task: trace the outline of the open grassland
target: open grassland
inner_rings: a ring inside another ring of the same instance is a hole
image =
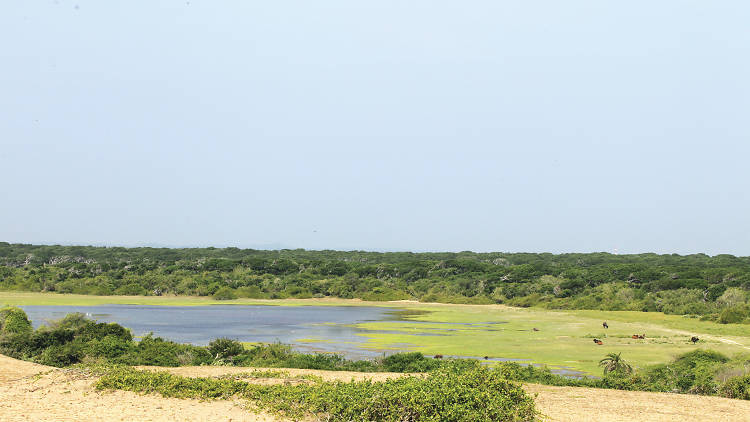
[[[731,356],[750,352],[750,326],[741,324],[722,324],[686,317],[653,312],[607,311],[578,310],[572,311],[556,311],[534,308],[516,308],[499,305],[466,305],[428,304],[404,301],[392,302],[370,302],[340,299],[237,300],[219,301],[197,297],[104,296],[65,295],[50,293],[0,292],[0,304],[17,305],[74,305],[127,304],[193,306],[218,304],[296,306],[376,306],[406,309],[405,316],[410,321],[381,321],[356,324],[366,341],[363,346],[378,350],[405,349],[449,356],[485,356],[545,364],[554,367],[564,367],[599,375],[598,361],[607,353],[622,353],[623,358],[636,366],[668,362],[678,355],[697,348],[712,349]],[[689,341],[690,336],[698,336],[702,340],[695,346]],[[647,334],[644,340],[631,339],[631,334]],[[311,344],[324,339],[300,338]],[[594,337],[603,340],[601,347],[593,343]],[[608,321],[609,329],[602,328],[602,321]]]
[[[428,312],[410,317],[425,323],[415,325],[399,321],[370,322],[357,325],[369,340],[366,346],[378,349],[391,347],[398,348],[413,344],[412,349],[425,353],[461,356],[485,356],[517,360],[571,368],[594,374],[600,374],[597,364],[605,354],[622,352],[622,356],[637,367],[670,361],[677,355],[699,348],[711,349],[730,355],[750,352],[750,327],[746,325],[723,325],[680,316],[651,313],[608,311],[553,311],[531,308],[514,308],[498,305],[419,305],[412,308]],[[647,334],[644,340],[631,339],[632,334]],[[694,346],[689,340],[694,334],[702,339]],[[595,345],[593,338],[602,339],[603,345]],[[602,321],[608,321],[609,329],[603,329]]]
[[[142,395],[127,391],[97,391],[94,386],[98,376],[81,371],[53,368],[0,356],[0,413],[2,421],[100,421],[123,420],[158,421],[162,420],[185,421],[269,421],[286,422],[283,418],[263,412],[254,413],[252,403],[234,399],[224,400],[206,400],[166,398],[155,394]],[[527,392],[534,395],[537,408],[542,413],[542,420],[552,422],[605,421],[609,422],[624,421],[746,421],[750,411],[750,402],[722,398],[660,393],[652,393],[551,386],[529,384],[524,387]],[[243,379],[254,378],[258,384],[272,383],[278,379],[301,382],[316,377],[330,381],[347,381],[369,376],[365,374],[307,370],[252,370],[227,367],[184,367],[180,368],[150,368],[154,370],[165,370],[184,377],[237,377],[249,372]],[[374,380],[396,377],[403,374],[372,374]]]

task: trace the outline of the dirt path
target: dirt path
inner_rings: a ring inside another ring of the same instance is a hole
[[[729,344],[741,347],[744,349],[750,350],[750,347],[736,341],[721,337],[705,333],[699,333],[669,328],[653,325],[655,330],[659,330],[670,333],[687,337],[690,337],[697,334],[704,340],[714,340],[722,343]]]
[[[53,368],[13,359],[0,355],[0,422],[29,421],[226,421],[283,422],[284,420],[265,413],[256,414],[247,408],[247,404],[237,401],[208,401],[169,399],[154,395],[142,395],[121,391],[99,393],[92,388],[95,378],[80,371]],[[588,421],[596,422],[643,421],[656,422],[679,421],[750,421],[750,401],[676,394],[635,392],[566,387],[558,387],[528,384],[525,389],[536,396],[537,407],[549,422]],[[349,381],[369,378],[377,381],[400,376],[403,374],[381,373],[372,374],[292,369],[272,369],[292,378],[313,375],[329,380]],[[152,370],[164,370],[183,376],[203,377],[245,373],[263,370],[258,368],[212,367],[184,367],[180,368],[148,368]],[[273,382],[273,377],[265,381],[260,379],[255,382]]]

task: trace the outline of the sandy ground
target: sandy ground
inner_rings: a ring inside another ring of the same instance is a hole
[[[154,395],[142,395],[121,391],[99,393],[91,387],[95,379],[78,371],[55,369],[16,360],[0,355],[0,422],[29,421],[224,421],[247,421],[268,422],[280,420],[267,414],[256,414],[246,409],[243,403],[228,401],[203,402],[196,400],[169,399]]]
[[[164,367],[137,367],[135,368],[155,371],[163,371],[182,376],[189,377],[212,377],[235,374],[243,374],[252,373],[258,371],[266,371],[279,372],[285,374],[288,378],[301,377],[307,375],[318,376],[327,381],[341,381],[348,382],[369,379],[373,381],[380,381],[405,376],[401,373],[370,373],[339,371],[331,371],[300,369],[278,368],[258,368],[236,367],[196,366],[192,367],[162,368]],[[246,381],[253,382],[251,379]]]
[[[124,391],[98,392],[93,389],[94,377],[78,371],[52,368],[16,360],[0,355],[0,421],[222,421],[245,421],[280,422],[284,420],[264,413],[253,413],[242,401],[207,401],[170,399],[154,395],[140,395]],[[733,400],[724,398],[658,393],[631,392],[582,388],[545,386],[529,384],[524,388],[536,398],[537,406],[548,422],[598,421],[605,422],[632,421],[750,421],[750,401]],[[305,375],[315,375],[327,380],[347,381],[365,379],[382,380],[402,375],[385,373],[371,374],[291,369],[271,369],[283,372],[293,379]],[[179,368],[148,368],[152,370],[166,370],[177,375],[197,377],[250,373],[261,369],[228,367],[183,367]],[[273,378],[255,380],[255,382],[279,382]]]
[[[530,384],[524,386],[526,391],[532,394],[537,394],[535,401],[537,408],[544,416],[544,421],[555,422],[592,421],[610,422],[633,421],[643,422],[700,421],[712,422],[727,421],[750,422],[750,401],[736,400],[724,398],[677,394],[640,392],[572,387],[559,387]]]

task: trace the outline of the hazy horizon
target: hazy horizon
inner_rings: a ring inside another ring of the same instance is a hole
[[[122,3],[59,0],[55,2],[9,2],[0,7],[0,36],[5,42],[0,77],[0,161],[4,201],[0,211],[0,241],[33,244],[215,246],[394,251],[640,252],[750,256],[750,166],[750,29],[750,3],[735,1],[591,2],[413,1],[348,2],[341,0],[271,2],[138,0]]]
[[[302,249],[308,251],[316,251],[331,250],[341,252],[363,252],[386,253],[400,253],[404,252],[419,253],[459,253],[463,252],[482,253],[505,253],[509,254],[522,253],[551,253],[556,255],[563,254],[607,253],[615,255],[635,255],[642,254],[675,255],[685,256],[702,254],[707,256],[730,255],[743,258],[750,256],[731,254],[709,254],[698,252],[679,254],[668,252],[645,251],[624,253],[617,251],[563,251],[555,252],[542,250],[534,251],[492,250],[421,250],[377,249],[350,249],[328,248],[299,248],[288,245],[276,244],[240,246],[236,245],[186,245],[150,244],[134,244],[130,245],[122,244],[92,243],[87,244],[50,242],[42,242],[32,244],[38,246],[102,247],[111,248],[121,247],[126,248],[159,248],[176,249],[209,248],[222,249],[227,248],[248,249],[266,251],[291,250]],[[12,244],[30,244],[23,242],[6,242]]]

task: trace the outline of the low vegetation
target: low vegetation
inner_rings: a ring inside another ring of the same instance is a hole
[[[407,376],[381,382],[364,381],[346,382],[329,382],[314,380],[296,385],[259,385],[235,379],[217,378],[186,378],[162,372],[139,371],[123,367],[108,371],[97,383],[98,389],[116,389],[146,393],[158,393],[168,397],[212,399],[241,397],[252,400],[260,408],[277,412],[289,417],[295,418],[314,413],[322,420],[335,421],[531,421],[538,420],[533,401],[518,384],[508,380],[500,373],[473,363],[462,362],[443,365],[426,376]]]
[[[0,290],[36,291],[101,295],[182,295],[211,297],[219,301],[240,298],[268,299],[328,297],[386,300],[412,299],[427,302],[488,304],[499,303],[525,307],[535,306],[553,309],[575,309],[657,311],[670,314],[695,315],[724,324],[749,322],[750,257],[691,255],[615,255],[604,253],[574,254],[490,253],[395,253],[288,250],[270,251],[230,248],[195,248],[191,249],[47,246],[0,243]]]

